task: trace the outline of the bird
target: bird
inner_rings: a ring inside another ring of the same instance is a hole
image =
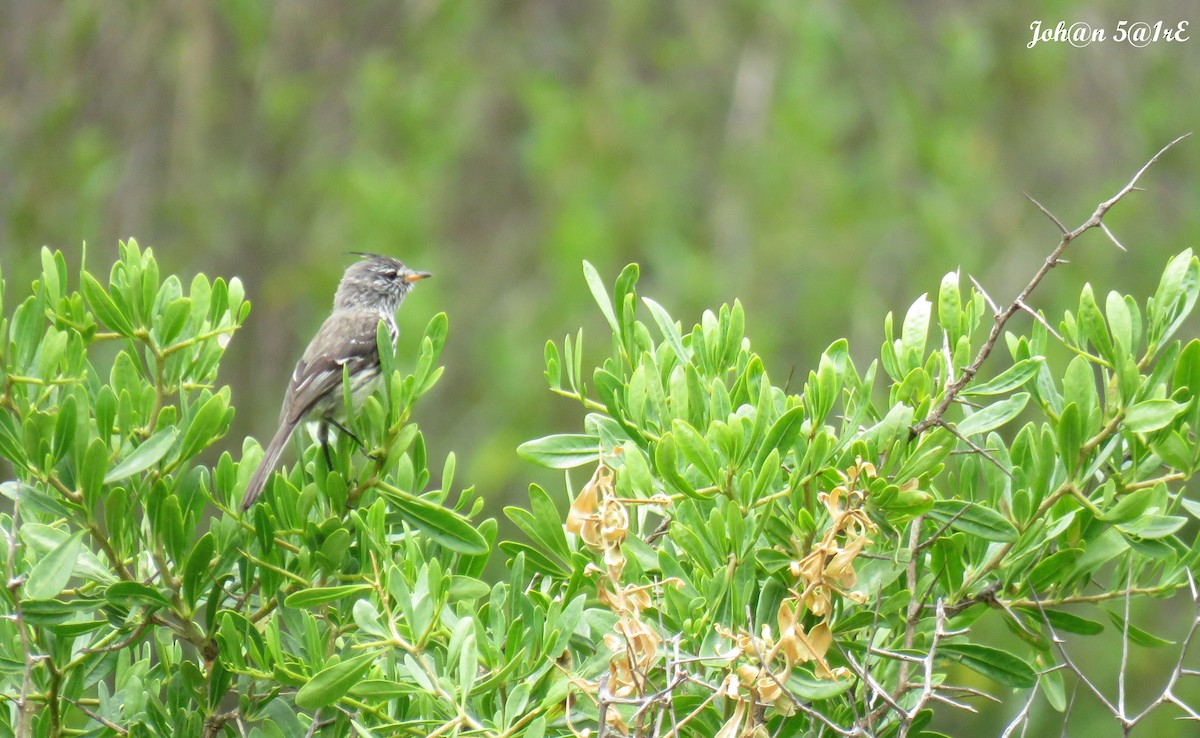
[[[384,323],[394,347],[399,331],[394,315],[415,282],[431,277],[430,273],[411,269],[392,256],[355,252],[363,258],[347,268],[336,290],[332,312],[318,330],[296,365],[283,400],[278,429],[267,446],[260,464],[248,482],[241,506],[244,513],[256,502],[277,465],[283,449],[296,427],[307,418],[318,421],[318,433],[328,461],[327,432],[331,424],[354,438],[341,422],[344,418],[343,373],[348,375],[352,407],[356,407],[372,393],[379,382],[381,369],[377,340],[378,325]]]

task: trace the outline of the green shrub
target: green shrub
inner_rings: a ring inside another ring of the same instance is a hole
[[[749,341],[740,303],[707,312],[690,329],[636,291],[639,269],[630,264],[610,288],[586,262],[585,279],[611,329],[611,352],[596,369],[585,369],[582,332],[545,348],[546,377],[553,392],[576,398],[588,412],[577,432],[540,437],[518,449],[528,461],[567,471],[563,492],[530,486],[529,507],[504,510],[529,541],[501,541],[472,489],[455,491],[453,454],[435,485],[423,436],[410,419],[417,401],[438,379],[446,316],[430,319],[411,374],[381,336],[386,384],[351,421],[364,449],[339,436],[329,469],[319,447],[299,440],[300,462],[269,485],[262,503],[239,515],[240,495],[262,452],[255,440],[210,461],[233,416],[228,389],[217,386],[218,361],[250,310],[238,280],[160,278],[154,257],[130,241],[104,282],[82,267],[74,289],[62,253],[42,250],[42,274],[0,327],[0,453],[16,477],[0,486],[12,509],[0,517],[7,582],[0,626],[0,725],[19,736],[138,735],[684,736],[927,735],[935,704],[958,705],[984,688],[1043,697],[1054,710],[1068,710],[1067,679],[1079,676],[1058,634],[1097,635],[1111,622],[1127,644],[1154,644],[1155,638],[1127,623],[1133,596],[1169,594],[1192,583],[1200,505],[1185,496],[1185,485],[1200,463],[1200,341],[1175,338],[1200,293],[1200,263],[1188,250],[1169,260],[1155,295],[1143,301],[1085,286],[1075,312],[1009,321],[1025,303],[1003,309],[947,273],[933,302],[921,296],[900,320],[885,318],[882,357],[859,370],[845,341],[834,342],[797,386],[771,379]],[[1011,628],[1004,643],[984,644],[969,628],[989,613]],[[508,555],[505,576],[490,582],[483,570],[496,547]],[[1010,362],[986,361],[994,348],[1008,350]],[[1050,266],[1078,233],[1065,235]]]

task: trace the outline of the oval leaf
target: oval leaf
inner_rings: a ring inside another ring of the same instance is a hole
[[[1187,407],[1168,400],[1149,400],[1136,404],[1128,409],[1125,420],[1125,427],[1129,430],[1136,433],[1143,433],[1155,431],[1165,427],[1173,421]]]
[[[373,653],[365,653],[325,668],[318,673],[297,692],[295,699],[296,705],[304,709],[316,709],[330,705],[345,695],[360,679],[363,674],[377,656]]]
[[[523,443],[517,449],[518,457],[547,468],[560,469],[571,468],[598,461],[600,440],[596,435],[561,434],[548,436]]]
[[[1019,689],[1028,689],[1035,685],[1037,677],[1032,667],[1026,662],[1012,653],[979,644],[961,643],[940,645],[939,653],[955,660],[972,670],[1002,685]]]
[[[145,606],[154,608],[163,607],[170,607],[170,603],[164,595],[156,589],[140,582],[122,581],[109,586],[105,592],[105,599],[114,604],[123,607]]]
[[[155,433],[108,473],[104,479],[104,484],[112,484],[144,471],[158,462],[164,457],[173,444],[178,434],[178,428],[170,427]]]
[[[384,488],[383,491],[401,517],[428,535],[436,542],[450,550],[469,555],[484,554],[488,549],[487,541],[465,518],[439,505],[395,489]]]
[[[52,549],[34,565],[22,590],[26,598],[37,600],[53,598],[63,590],[69,580],[82,548],[82,540],[84,532],[80,531],[64,540]]]
[[[284,602],[286,607],[301,609],[315,607],[337,601],[356,593],[371,589],[368,585],[344,585],[331,587],[317,587],[300,590],[289,595]]]
[[[953,528],[989,541],[1002,542],[1012,542],[1017,540],[1018,532],[1014,525],[999,513],[989,508],[974,502],[962,500],[937,500],[928,514],[930,517]]]
[[[1030,396],[1028,393],[1020,393],[981,409],[957,424],[956,428],[964,437],[988,432],[1001,426],[1013,419],[1023,410]]]
[[[1024,384],[1037,375],[1045,359],[1040,356],[1035,356],[1018,362],[997,376],[987,381],[977,385],[968,385],[963,395],[1000,395],[1016,389]]]

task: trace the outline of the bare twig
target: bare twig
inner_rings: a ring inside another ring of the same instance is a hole
[[[1135,715],[1129,715],[1126,709],[1126,682],[1128,665],[1130,600],[1135,591],[1130,579],[1125,590],[1126,605],[1122,630],[1122,652],[1116,705],[1110,701],[1071,659],[1065,648],[1064,641],[1055,631],[1047,617],[1042,602],[1038,601],[1034,592],[1033,601],[1042,613],[1043,622],[1061,661],[1061,667],[1073,673],[1077,679],[1076,692],[1080,685],[1087,689],[1122,727],[1123,735],[1128,736],[1135,727],[1159,707],[1168,704],[1174,705],[1184,713],[1187,720],[1200,721],[1200,713],[1175,694],[1175,687],[1183,676],[1194,676],[1200,673],[1184,666],[1184,662],[1200,628],[1200,595],[1191,571],[1185,569],[1193,605],[1193,619],[1166,684],[1157,696]],[[1028,704],[1002,735],[1009,736],[1017,723],[1028,718]],[[1064,720],[1071,712],[1076,697],[1074,693],[1064,716]]]
[[[1014,474],[989,452],[985,449],[976,444],[967,437],[958,431],[954,424],[947,422],[943,417],[938,424],[964,443],[970,448],[971,452],[982,456],[996,467],[1007,476],[1011,479],[1015,479]]]
[[[17,701],[17,724],[15,734],[19,736],[32,735],[32,703],[28,700],[33,681],[33,669],[41,657],[34,655],[30,638],[22,607],[20,589],[24,582],[24,577],[15,576],[14,564],[19,552],[18,536],[20,512],[20,495],[15,495],[11,520],[11,529],[5,532],[8,540],[8,554],[6,564],[6,583],[14,602],[13,619],[17,628],[21,644],[23,663],[23,673],[21,686]]]
[[[119,735],[124,736],[129,734],[128,730],[108,720],[77,701],[63,695],[62,699],[87,716]]]
[[[948,385],[941,399],[928,415],[909,430],[914,437],[940,424],[943,417],[959,395],[976,375],[995,347],[1007,323],[1042,281],[1051,269],[1063,262],[1062,255],[1070,243],[1089,230],[1100,227],[1104,217],[1110,209],[1136,188],[1140,179],[1153,164],[1170,149],[1189,135],[1185,134],[1166,145],[1141,167],[1131,180],[1112,197],[1100,203],[1090,217],[1074,230],[1067,230],[1061,221],[1030,197],[1026,196],[1057,225],[1061,234],[1061,240],[1026,285],[1004,310],[996,314],[991,331],[972,363],[963,369],[962,374],[953,382]]]
[[[1028,690],[1028,695],[1022,707],[1014,718],[1010,721],[1001,734],[1000,738],[1011,738],[1019,726],[1023,737],[1028,727],[1028,720],[1032,706],[1039,692],[1038,688]]]
[[[1065,341],[1062,337],[1041,314],[1034,310],[1023,301],[1018,300],[1014,302],[1016,303],[1019,309],[1027,313],[1036,321],[1046,329],[1048,333],[1061,343]]]

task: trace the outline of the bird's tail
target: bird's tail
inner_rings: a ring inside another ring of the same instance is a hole
[[[242,512],[248,510],[261,494],[270,475],[277,465],[281,454],[297,423],[284,421],[266,448],[263,458],[247,486],[241,507]]]

